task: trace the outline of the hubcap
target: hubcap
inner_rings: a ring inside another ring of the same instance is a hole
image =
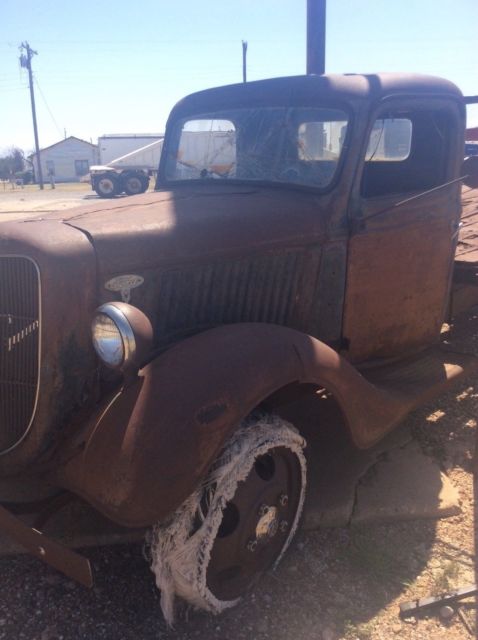
[[[280,555],[288,538],[300,501],[302,480],[300,463],[295,453],[286,447],[276,447],[256,460],[246,479],[239,483],[235,494],[224,510],[223,517],[217,536],[211,551],[211,557],[207,572],[207,584],[211,592],[220,600],[231,600],[240,596],[271,566]]]
[[[278,511],[277,507],[273,506],[267,506],[264,514],[259,520],[256,527],[256,539],[260,539],[267,536],[272,537],[277,533],[278,527]]]
[[[109,179],[104,179],[100,180],[100,187],[103,192],[108,194],[113,193],[114,189],[114,185],[112,181]]]
[[[138,178],[134,177],[135,178],[129,178],[127,183],[129,191],[135,194],[141,192],[142,186],[141,182]]]

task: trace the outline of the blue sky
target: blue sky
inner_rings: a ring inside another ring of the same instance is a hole
[[[63,1],[1,0],[0,12],[0,150],[16,145],[29,152],[34,147],[27,74],[18,65],[18,45],[26,39],[39,54],[32,59],[36,82],[36,96],[41,148],[63,138],[64,132],[95,142],[104,133],[162,132],[171,107],[184,95],[203,88],[242,81],[241,39],[248,40],[248,80],[305,72],[306,0],[156,0],[118,1],[101,0]],[[327,72],[415,71],[443,76],[455,82],[465,94],[478,94],[478,0],[331,0],[327,0]],[[469,110],[469,124],[478,126],[478,106]]]

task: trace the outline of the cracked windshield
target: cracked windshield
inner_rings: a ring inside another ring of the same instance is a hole
[[[170,181],[217,179],[228,180],[288,183],[325,189],[333,180],[342,152],[348,121],[347,114],[341,110],[320,108],[263,108],[259,109],[241,109],[208,114],[178,122],[172,144],[168,155],[166,175]]]

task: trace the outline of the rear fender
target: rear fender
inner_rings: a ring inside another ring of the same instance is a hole
[[[265,324],[228,325],[199,334],[176,345],[145,367],[131,384],[123,389],[87,429],[88,436],[81,450],[60,468],[59,481],[63,486],[81,495],[114,521],[127,526],[147,526],[167,516],[191,493],[205,474],[230,433],[247,414],[271,394],[291,383],[313,383],[330,391],[338,401],[353,439],[360,448],[370,446],[405,415],[407,410],[399,400],[368,383],[355,368],[329,347],[315,339],[292,329]]]

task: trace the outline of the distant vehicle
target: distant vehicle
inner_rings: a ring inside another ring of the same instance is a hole
[[[111,161],[107,165],[91,166],[89,175],[92,187],[100,197],[109,198],[125,193],[129,195],[135,195],[147,191],[150,176],[156,175],[163,145],[163,138],[122,156]],[[186,179],[195,175],[197,166],[203,165],[206,160],[214,156],[214,164],[208,169],[219,176],[225,176],[231,169],[233,165],[233,143],[232,132],[220,129],[216,131],[209,131],[193,130],[184,132],[178,157],[178,169],[182,178]]]
[[[89,174],[92,187],[101,198],[111,198],[122,193],[129,195],[134,195],[142,193],[148,189],[150,177],[155,174],[158,166],[164,139],[160,139],[132,151],[113,160],[106,165],[91,165]]]
[[[466,142],[465,145],[465,157],[474,156],[478,156],[478,142]]]

